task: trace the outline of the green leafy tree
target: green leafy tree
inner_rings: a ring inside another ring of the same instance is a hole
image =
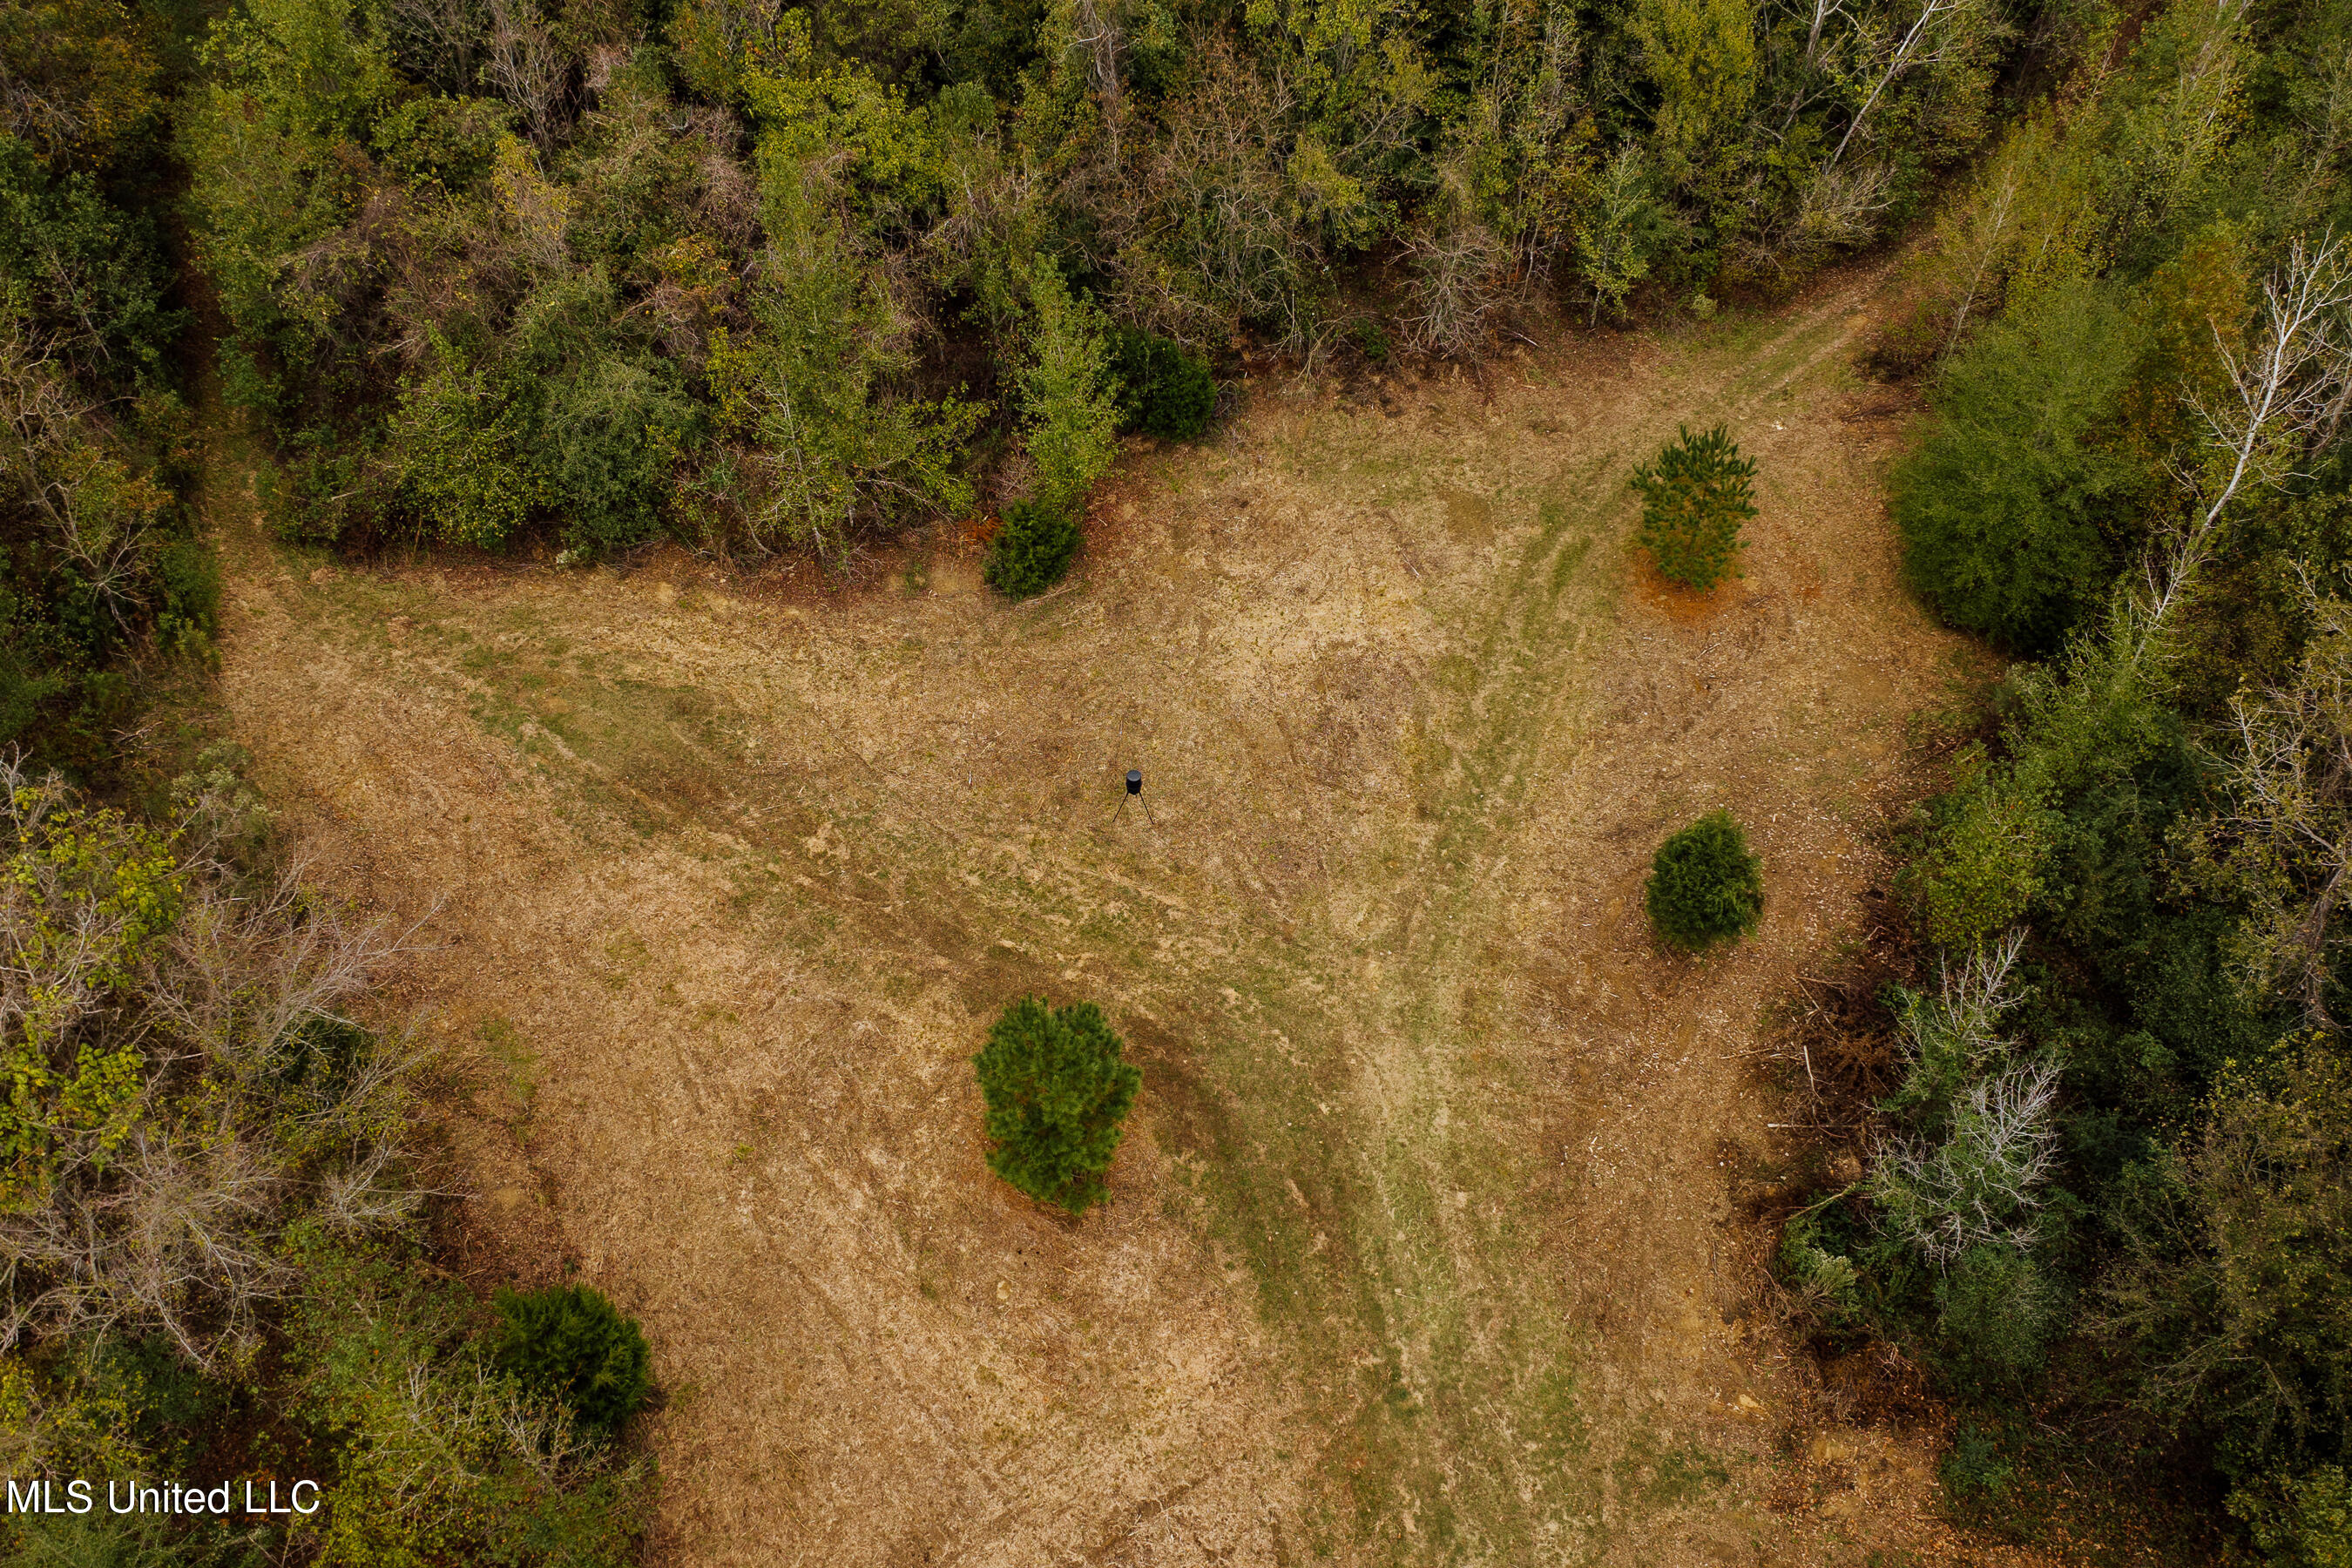
[[[1569,223],[1577,277],[1591,298],[1591,319],[1596,321],[1604,308],[1613,318],[1624,317],[1627,300],[1662,258],[1671,255],[1687,237],[1688,225],[1658,195],[1643,143],[1630,141],[1596,168],[1579,171],[1570,182],[1572,216]]]
[[[1751,0],[1647,0],[1633,10],[1630,28],[1641,47],[1644,68],[1661,97],[1654,121],[1656,141],[1667,175],[1679,183],[1721,179],[1724,162],[1740,146],[1748,110],[1758,88],[1757,22]]]
[[[1122,1042],[1091,1002],[1054,1009],[1042,998],[1027,995],[1008,1006],[991,1029],[987,1046],[972,1058],[985,1102],[990,1168],[1024,1194],[1076,1214],[1105,1198],[1105,1174],[1123,1135],[1123,1123],[1140,1086],[1140,1073],[1123,1059]]]
[[[2212,1091],[2203,1124],[2177,1151],[2158,1155],[2127,1189],[2116,1215],[2126,1239],[2122,1260],[2103,1283],[2097,1328],[2135,1363],[2134,1402],[2168,1429],[2223,1432],[2242,1462],[2331,1445],[2352,1419],[2352,1069],[2333,1040],[2318,1035],[2284,1045],[2270,1059],[2227,1069]]]
[[[1028,424],[1026,447],[1034,467],[1035,499],[1044,509],[1073,518],[1081,516],[1091,486],[1113,465],[1119,416],[1118,379],[1111,373],[1103,317],[1090,302],[1072,295],[1050,259],[1039,259],[1032,279],[1031,296],[1034,316],[1028,352],[1020,370],[1023,409]]]
[[[2321,1465],[2302,1475],[2284,1470],[2268,1479],[2264,1485],[2242,1487],[2229,1498],[2229,1510],[2247,1524],[2251,1534],[2274,1568],[2352,1568],[2352,1479],[2339,1465]]]
[[[89,174],[45,168],[27,144],[0,131],[0,300],[24,313],[33,329],[54,343],[87,380],[114,388],[153,384],[163,378],[165,356],[184,321],[184,313],[165,308],[168,269],[149,218],[110,204]]]
[[[573,1412],[566,1391],[547,1392],[497,1366],[503,1345],[497,1330],[477,1334],[478,1310],[469,1294],[436,1269],[421,1268],[413,1237],[367,1243],[308,1232],[296,1237],[302,1281],[286,1321],[289,1384],[261,1390],[295,1415],[289,1427],[318,1434],[310,1462],[334,1476],[313,1521],[320,1561],[357,1564],[470,1563],[621,1568],[639,1562],[656,1486],[652,1459],[630,1454]]]
[[[335,322],[337,300],[291,266],[294,258],[340,227],[361,195],[367,161],[358,143],[373,113],[399,91],[398,75],[349,0],[254,0],[213,22],[202,51],[206,76],[180,120],[181,153],[190,170],[195,233],[203,259],[237,333],[289,350],[315,343]]]
[[[765,144],[768,248],[761,291],[751,303],[758,329],[739,334],[722,327],[712,333],[708,371],[723,427],[755,437],[762,452],[766,495],[752,519],[754,542],[795,544],[837,565],[866,531],[915,515],[967,510],[973,491],[957,469],[961,446],[986,410],[953,396],[925,400],[909,395],[904,382],[913,367],[908,321],[886,277],[846,240],[822,172],[798,160],[799,143],[781,135]]]
[[[489,368],[468,364],[445,343],[438,342],[431,368],[404,387],[391,426],[393,462],[404,489],[430,534],[443,542],[499,550],[524,520],[541,488],[522,449],[523,425],[511,399]]]
[[[1929,845],[1905,875],[1928,939],[1948,952],[1966,952],[2021,920],[2042,886],[2042,870],[2053,832],[2053,814],[2043,806],[2030,781],[2014,770],[1988,767],[1979,752],[1963,752],[1959,783],[1936,805]]]
[[[1676,441],[1666,446],[1654,463],[1638,466],[1630,483],[1643,498],[1643,521],[1637,541],[1649,551],[1661,574],[1683,586],[1705,591],[1731,574],[1742,523],[1756,515],[1751,481],[1758,465],[1743,457],[1722,426],[1695,437],[1684,426]]]
[[[530,1390],[566,1403],[584,1427],[603,1436],[615,1435],[643,1403],[650,1388],[650,1352],[638,1325],[593,1288],[574,1284],[527,1292],[501,1291],[494,1301],[501,1324],[495,1350],[495,1360]]]
[[[659,531],[659,510],[670,470],[701,437],[701,410],[657,371],[635,361],[606,357],[553,391],[541,419],[546,439],[542,455],[563,516],[566,541],[575,549],[616,549],[645,542]]]
[[[0,12],[0,128],[27,142],[43,162],[54,165],[103,166],[123,143],[150,121],[162,102],[157,89],[163,71],[154,47],[163,17],[113,0],[18,0]]]
[[[1723,940],[1739,937],[1752,930],[1760,914],[1762,900],[1761,860],[1748,848],[1744,835],[1727,811],[1717,810],[1703,816],[1668,838],[1656,853],[1645,890],[1645,907],[1653,924],[1669,942],[1696,952]]]

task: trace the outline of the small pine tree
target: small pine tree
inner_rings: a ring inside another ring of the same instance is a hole
[[[987,1046],[972,1058],[986,1106],[986,1132],[993,1146],[987,1159],[991,1169],[1024,1194],[1076,1214],[1105,1197],[1104,1178],[1123,1134],[1123,1121],[1140,1086],[1140,1073],[1123,1060],[1121,1041],[1091,1002],[1054,1009],[1041,998],[1027,995],[1008,1006],[991,1030]]]
[[[1717,809],[1667,838],[1655,856],[1644,895],[1648,915],[1662,936],[1675,945],[1696,952],[1723,939],[1742,936],[1757,923],[1762,903],[1761,859],[1749,851],[1741,830],[1727,812]]]
[[[1750,483],[1758,464],[1742,457],[1723,426],[1696,437],[1681,426],[1678,440],[1664,447],[1654,463],[1637,467],[1630,484],[1644,497],[1639,543],[1649,551],[1660,574],[1683,586],[1705,592],[1731,574],[1742,523],[1757,514]]]
[[[592,1288],[573,1284],[525,1293],[501,1289],[493,1300],[501,1321],[495,1346],[495,1361],[530,1390],[569,1404],[582,1426],[604,1437],[615,1434],[643,1402],[649,1389],[649,1350],[637,1323]]]
[[[1028,500],[1009,502],[1002,516],[1002,528],[983,564],[983,577],[992,586],[1014,599],[1025,599],[1043,592],[1063,577],[1082,540],[1082,529],[1076,518]]]

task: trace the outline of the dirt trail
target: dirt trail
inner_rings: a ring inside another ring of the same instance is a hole
[[[274,552],[234,515],[224,688],[235,725],[341,885],[442,942],[406,984],[481,1081],[449,1121],[480,1220],[518,1258],[565,1258],[646,1321],[667,1403],[652,1427],[666,1471],[661,1552],[672,1563],[1836,1563],[1930,1542],[1922,1458],[1883,1436],[1833,1433],[1787,1457],[1801,1412],[1769,1328],[1747,1319],[1733,1184],[1768,1163],[1775,1115],[1744,1068],[1768,1007],[1855,917],[1867,832],[1900,763],[1905,714],[1937,697],[1961,653],[1902,595],[1878,488],[1900,421],[1872,416],[1844,367],[1876,278],[1854,273],[1785,313],[1659,339],[1587,340],[1462,381],[1390,384],[1362,402],[1266,391],[1208,446],[1134,457],[1103,506],[1077,587],[1022,608],[985,595],[970,560],[910,557],[882,587],[816,600],[672,565],[636,573],[341,568]],[[968,1060],[995,1008],[1024,989],[1100,1001],[1126,1031],[1147,1086],[1104,1212],[1060,1224],[987,1176]],[[1662,607],[1630,574],[1628,469],[1683,423],[1721,420],[1762,464],[1743,578],[1702,613]],[[1755,940],[1703,964],[1654,952],[1638,907],[1648,855],[1666,830],[1717,804],[1735,809],[1766,858],[1769,908]],[[1118,772],[1143,769],[1151,815],[1117,810]]]

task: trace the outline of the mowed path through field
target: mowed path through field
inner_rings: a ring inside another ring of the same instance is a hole
[[[1916,1455],[1840,1468],[1828,1491],[1784,1485],[1794,1388],[1754,1316],[1733,1186],[1769,1160],[1776,1110],[1748,1070],[1769,1005],[1853,923],[1911,710],[1937,698],[1960,651],[1903,595],[1879,488],[1902,421],[1873,415],[1847,364],[1878,278],[1856,271],[1785,311],[1670,337],[1600,338],[1357,398],[1271,387],[1200,447],[1133,454],[1105,495],[1076,587],[1022,607],[984,593],[973,562],[941,552],[830,596],[672,561],[624,574],[422,564],[355,571],[265,546],[246,501],[215,501],[232,574],[223,687],[233,726],[335,888],[425,923],[398,996],[472,1073],[444,1110],[485,1268],[575,1268],[646,1321],[667,1401],[649,1426],[666,1473],[658,1554],[677,1564],[1859,1563],[1873,1543],[1918,1539]],[[1025,989],[1104,1005],[1146,1074],[1108,1207],[1073,1224],[1044,1214],[987,1174],[969,1061],[995,1010]],[[1661,605],[1631,566],[1629,469],[1684,423],[1722,421],[1762,465],[1743,577],[1703,606]],[[1703,964],[1655,952],[1639,906],[1648,856],[1666,831],[1718,804],[1738,813],[1766,858],[1769,908],[1754,940]],[[1126,767],[1144,770],[1151,815],[1116,809]]]

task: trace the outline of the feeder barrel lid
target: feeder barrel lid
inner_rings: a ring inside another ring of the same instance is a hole
[[[1126,783],[1129,793],[1139,793],[1142,778],[1141,771],[1130,769],[1126,775]]]

